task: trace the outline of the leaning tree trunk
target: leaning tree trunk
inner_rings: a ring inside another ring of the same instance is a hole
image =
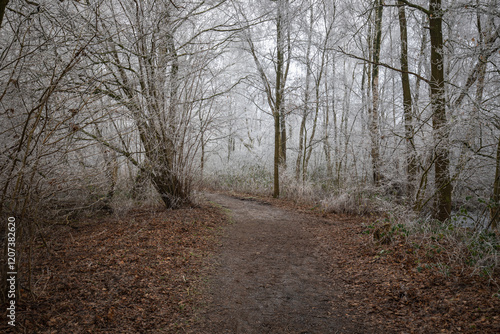
[[[182,205],[189,202],[189,195],[183,182],[173,171],[165,169],[158,169],[153,172],[151,177],[153,185],[159,194],[162,200],[167,208],[177,208]]]

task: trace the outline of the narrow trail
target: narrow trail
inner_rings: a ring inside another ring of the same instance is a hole
[[[318,246],[318,242],[308,228],[314,218],[291,211],[284,210],[251,200],[240,199],[218,194],[207,194],[207,198],[229,210],[233,223],[226,230],[221,251],[216,257],[216,272],[211,280],[211,302],[201,316],[204,320],[196,332],[202,333],[369,333],[362,325],[349,322],[338,310],[334,312],[331,306],[338,300],[339,290],[335,283],[329,279],[328,268]]]

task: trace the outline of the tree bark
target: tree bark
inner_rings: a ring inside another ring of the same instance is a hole
[[[451,213],[452,187],[450,176],[450,166],[448,140],[448,133],[446,127],[445,92],[443,46],[442,19],[443,11],[442,12],[441,0],[430,0],[429,14],[431,45],[431,79],[430,83],[433,133],[435,149],[435,161],[434,168],[435,176],[436,198],[434,212],[434,218],[441,221],[449,220]]]
[[[380,161],[380,150],[379,146],[380,144],[378,119],[379,117],[379,65],[381,44],[382,26],[383,7],[380,0],[375,0],[375,28],[372,49],[373,54],[372,79],[371,85],[372,93],[372,106],[370,112],[370,120],[369,131],[371,139],[371,152],[373,175],[373,182],[377,185],[381,182]]]
[[[152,183],[167,208],[177,208],[183,204],[189,203],[190,188],[189,178],[185,173],[182,160],[183,148],[183,139],[180,133],[178,121],[180,109],[179,104],[179,79],[180,60],[171,31],[167,31],[170,18],[166,14],[167,18],[163,24],[161,44],[148,44],[143,37],[135,43],[138,56],[137,61],[139,68],[138,72],[128,71],[130,64],[120,59],[117,48],[117,43],[111,39],[109,54],[113,62],[112,69],[116,74],[116,78],[122,81],[117,84],[127,102],[123,102],[123,98],[119,94],[115,99],[126,106],[132,113],[148,163],[145,171],[149,174]],[[143,3],[137,1],[137,22],[142,22]],[[137,24],[140,34],[147,37],[148,33],[141,24]],[[136,88],[131,77],[138,75],[139,84]],[[168,80],[169,94],[163,92]]]
[[[420,91],[420,87],[422,82],[422,74],[424,63],[425,53],[426,47],[428,43],[427,38],[428,38],[426,29],[422,26],[422,37],[420,43],[420,47],[419,58],[417,66],[417,76],[415,84],[415,93],[413,101],[412,99],[413,114],[417,119],[421,117],[421,114],[419,108]],[[421,161],[415,157],[415,161],[417,165],[417,172],[421,172],[419,180],[416,181],[417,186],[415,192],[415,201],[413,207],[415,211],[419,212],[422,208],[423,198],[425,194],[427,188],[428,180],[428,174],[427,169],[423,167]],[[423,14],[424,19],[429,17],[424,13]]]
[[[280,131],[280,139],[279,144],[280,148],[279,153],[279,163],[286,167],[286,149],[287,145],[286,130],[285,99],[285,90],[287,71],[287,66],[285,66],[285,40],[287,29],[288,0],[279,0],[277,6],[277,54],[276,75],[275,110],[279,115],[278,119]]]
[[[3,20],[4,14],[5,14],[5,10],[9,2],[9,0],[0,0],[0,28],[1,28]]]
[[[273,197],[277,199],[280,195],[279,169],[280,159],[280,117],[279,113],[275,112],[273,113],[274,121],[274,132],[275,136],[274,155],[274,186]]]
[[[285,90],[286,82],[290,60],[290,41],[288,15],[288,0],[278,0],[277,7],[276,26],[277,30],[276,48],[277,54],[275,100],[273,113],[275,125],[275,150],[274,173],[274,189],[273,196],[278,198],[280,193],[279,186],[279,166],[281,165],[286,169],[286,123],[285,100]],[[288,57],[286,65],[285,63],[285,39],[287,39],[288,47]]]
[[[401,64],[401,76],[403,95],[403,105],[405,125],[406,155],[407,190],[407,195],[410,200],[413,196],[415,191],[415,184],[417,168],[415,157],[416,154],[413,139],[414,133],[412,109],[412,100],[410,82],[408,71],[409,71],[408,60],[408,48],[407,23],[404,3],[402,1],[398,1],[399,9],[398,13],[399,17],[401,48],[401,56],[400,60]]]
[[[312,66],[310,57],[312,40],[313,18],[313,7],[311,7],[310,11],[308,31],[307,46],[305,58],[306,74],[305,80],[304,97],[304,103],[301,123],[299,133],[299,145],[296,163],[296,178],[298,182],[301,178],[304,182],[306,175],[306,166],[303,164],[307,149],[307,135],[306,130],[307,118],[309,114],[310,93],[310,89],[311,77],[312,73],[311,66]]]
[[[328,82],[329,81],[325,80],[325,86],[326,98],[325,115],[323,127],[324,129],[324,133],[323,146],[326,162],[326,175],[329,183],[333,182],[333,168],[331,152],[329,127],[330,129],[330,106],[328,100],[329,100],[328,91],[329,87],[328,86]],[[332,113],[335,118],[335,102],[332,98]],[[334,84],[332,84],[332,90],[334,96],[335,89]],[[336,134],[336,128],[335,131]]]
[[[498,223],[500,220],[500,137],[499,137],[497,145],[496,159],[495,178],[493,186],[493,195],[491,196],[490,203],[491,207],[490,208],[490,214],[491,220],[490,225],[492,229],[498,229]]]

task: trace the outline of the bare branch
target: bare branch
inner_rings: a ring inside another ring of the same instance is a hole
[[[352,58],[364,61],[373,65],[375,65],[382,66],[395,71],[402,73],[407,73],[414,76],[427,83],[428,84],[430,84],[430,80],[421,76],[421,75],[411,71],[403,71],[390,65],[383,63],[379,62],[375,62],[365,58],[349,53],[345,51],[340,47],[337,51],[338,51]]]
[[[401,2],[402,2],[408,6],[412,8],[418,9],[424,13],[429,16],[431,15],[431,12],[427,9],[416,4],[410,2],[406,0],[401,0]]]

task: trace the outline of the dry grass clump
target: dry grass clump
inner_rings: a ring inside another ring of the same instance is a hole
[[[461,275],[465,273],[473,276],[477,275],[490,278],[495,283],[500,285],[500,236],[497,231],[483,230],[457,226],[452,221],[442,223],[429,217],[421,219],[402,215],[400,211],[398,214],[390,213],[386,217],[368,225],[366,232],[372,234],[374,242],[379,244],[406,245],[406,252],[414,258],[413,265],[417,271],[434,270],[446,276]]]
[[[281,193],[281,197],[293,200],[294,202],[309,205],[313,204],[318,202],[323,194],[322,190],[318,187],[314,185],[311,181],[307,180],[297,180],[293,173],[287,171],[287,172],[280,174]]]
[[[380,196],[376,188],[352,188],[336,193],[329,196],[320,201],[322,207],[327,213],[348,214],[357,215],[380,214],[393,207],[394,205],[391,201]]]
[[[225,191],[233,191],[258,195],[268,195],[272,190],[272,176],[270,172],[259,166],[242,166],[240,169],[234,168],[230,170],[218,170],[204,174],[203,181],[204,188],[215,189]]]

